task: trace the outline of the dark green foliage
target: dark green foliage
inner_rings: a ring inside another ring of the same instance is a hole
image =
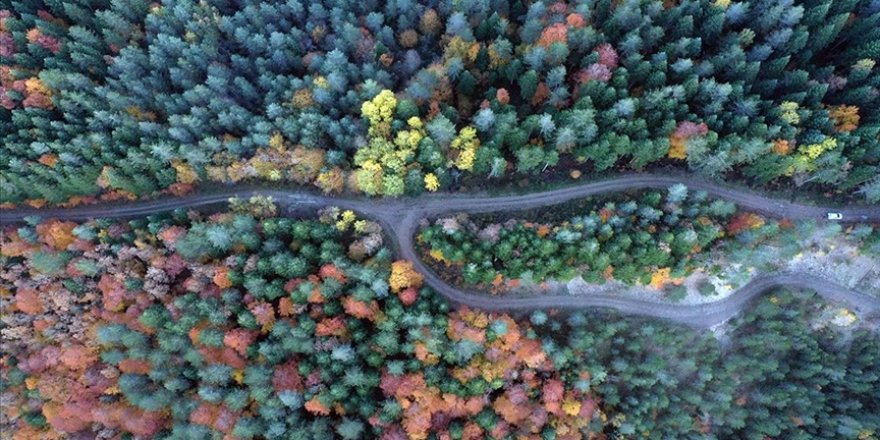
[[[666,293],[666,298],[673,302],[678,302],[685,298],[687,294],[687,288],[684,286],[673,286],[668,289],[667,295]]]
[[[698,290],[702,296],[713,296],[718,294],[715,287],[712,283],[708,282],[704,282],[698,286]]]
[[[878,406],[880,399],[880,348],[876,331],[864,329],[841,329],[830,323],[817,310],[822,303],[815,294],[801,295],[780,291],[759,300],[755,307],[730,324],[729,342],[723,353],[710,333],[700,333],[664,325],[631,320],[586,319],[579,314],[572,317],[564,351],[573,350],[572,356],[587,360],[592,376],[589,382],[604,397],[605,413],[624,415],[611,431],[621,434],[643,433],[646,438],[703,438],[700,429],[706,429],[716,438],[858,438],[880,429]]]
[[[329,150],[325,163],[350,168],[354,151],[365,145],[366,124],[360,116],[361,104],[387,88],[400,98],[392,126],[403,127],[409,117],[421,117],[429,131],[414,159],[422,174],[449,166],[454,158],[447,147],[457,130],[468,125],[481,126],[473,181],[502,176],[504,160],[521,173],[535,173],[557,165],[560,155],[593,171],[616,167],[640,169],[662,161],[686,121],[706,130],[685,135],[687,159],[674,162],[709,176],[742,179],[759,184],[777,181],[877,198],[880,115],[880,69],[874,66],[880,46],[880,13],[872,0],[779,3],[702,1],[668,4],[653,1],[621,5],[613,2],[573,4],[483,1],[465,7],[454,3],[296,1],[277,5],[258,1],[156,4],[134,1],[15,1],[3,18],[0,141],[9,160],[2,162],[0,201],[17,202],[37,198],[59,203],[74,195],[93,195],[105,189],[144,194],[167,188],[180,178],[171,163],[186,163],[203,180],[209,179],[208,166],[224,167],[237,159],[250,157],[278,132],[289,144]],[[857,106],[859,121],[843,130],[831,114],[834,107]],[[838,146],[804,163],[800,147],[833,139]],[[788,141],[794,151],[779,155],[770,149],[777,140]],[[222,249],[228,240],[219,235],[205,244]],[[797,118],[781,110],[784,102],[795,105]],[[495,113],[492,125],[480,114],[485,108]],[[416,193],[416,177],[411,178],[406,191]],[[533,122],[538,116],[548,118],[539,127]]]
[[[390,252],[381,248],[355,264],[345,252],[360,236],[317,221],[218,214],[207,220],[194,214],[127,223],[89,222],[85,228],[100,231],[91,239],[108,246],[103,251],[127,256],[119,261],[98,257],[98,273],[68,278],[83,283],[128,270],[126,276],[85,285],[122,304],[121,309],[99,311],[110,320],[97,328],[98,357],[84,370],[69,371],[66,354],[56,368],[45,368],[53,360],[25,353],[5,357],[0,385],[21,396],[18,430],[27,426],[48,430],[63,424],[47,408],[58,384],[86,380],[103,371],[119,373],[94,404],[138,409],[153,438],[341,438],[380,438],[413,426],[415,402],[396,395],[414,390],[432,393],[446,401],[456,396],[482,404],[465,418],[437,412],[430,419],[448,418],[448,426],[424,428],[430,435],[455,434],[477,424],[491,434],[510,415],[500,398],[526,391],[524,404],[540,414],[549,396],[579,399],[602,410],[589,420],[577,416],[585,435],[602,431],[610,438],[867,438],[880,427],[877,404],[880,399],[880,347],[871,325],[840,326],[852,316],[835,306],[824,305],[816,295],[770,292],[716,332],[692,330],[659,322],[602,314],[562,314],[554,310],[532,310],[517,316],[452,307],[424,286],[409,306],[389,290]],[[599,227],[626,219],[658,226],[657,239],[673,248],[679,227],[693,216],[730,216],[735,210],[679,186],[606,203],[596,223],[596,237],[611,237],[634,245],[653,236]],[[218,227],[235,231],[227,251],[208,246],[186,261],[173,249],[189,235],[203,242],[205,232]],[[303,277],[289,278],[272,265],[259,265],[278,256],[303,259],[308,269]],[[562,419],[557,413],[540,426],[541,438],[556,438]],[[548,261],[566,250],[563,244],[533,246],[538,257]],[[876,230],[859,225],[851,233],[875,247]],[[167,276],[168,291],[156,291],[158,278],[142,268],[155,267]],[[525,343],[540,351],[541,364],[526,367],[521,360],[532,356]],[[497,363],[520,362],[516,368],[485,377]],[[256,234],[256,245],[248,250],[235,237]],[[616,270],[639,274],[635,264],[620,264]],[[280,284],[280,296],[257,294]],[[116,426],[121,433],[134,430],[135,424]],[[741,233],[759,239],[762,228]],[[4,257],[11,268],[21,257]],[[163,247],[134,246],[135,241]]]
[[[489,284],[499,275],[506,279],[526,278],[537,282],[552,278],[566,280],[581,274],[589,281],[600,281],[610,273],[614,278],[628,284],[650,282],[652,273],[662,268],[670,268],[674,277],[686,275],[695,266],[701,251],[718,243],[729,218],[735,211],[735,206],[706,200],[706,195],[701,193],[689,195],[686,187],[679,185],[670,188],[667,194],[652,191],[636,196],[621,196],[605,201],[589,201],[575,210],[584,214],[569,218],[565,222],[542,224],[518,220],[497,224],[486,221],[452,227],[445,226],[453,219],[440,220],[419,233],[427,253],[440,251],[444,260],[461,265],[463,280],[469,284]]]

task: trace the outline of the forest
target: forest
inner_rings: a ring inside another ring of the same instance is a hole
[[[712,178],[873,202],[880,200],[880,72],[880,5],[874,0],[631,1],[591,0],[552,2],[521,0],[447,1],[260,1],[12,0],[0,12],[0,138],[6,160],[0,163],[0,203],[37,206],[132,198],[162,192],[181,195],[195,186],[246,181],[313,186],[327,193],[350,192],[389,196],[500,185],[525,178],[540,181],[550,175],[593,176],[606,172],[656,168],[687,170]]]
[[[689,193],[686,185],[678,184],[664,192],[650,191],[643,194],[618,196],[606,201],[588,200],[583,208],[574,208],[584,213],[558,223],[512,219],[502,222],[459,223],[454,216],[438,219],[433,224],[419,232],[419,240],[423,245],[425,260],[459,266],[463,282],[470,284],[492,284],[499,287],[513,280],[525,278],[537,282],[552,278],[566,280],[579,275],[592,282],[613,279],[629,284],[637,283],[662,285],[670,279],[689,274],[695,266],[705,265],[702,249],[716,248],[740,233],[763,226],[765,219],[753,213],[741,212],[735,216],[738,208],[732,203],[719,200],[711,201],[704,192]]]
[[[880,434],[880,46],[880,0],[3,0],[0,8],[0,440],[330,440],[742,440],[877,439]]]
[[[203,438],[281,439],[298,438],[467,439],[724,438],[869,438],[880,430],[880,352],[875,325],[838,306],[826,305],[813,294],[776,290],[725,326],[722,336],[660,322],[596,312],[487,313],[451,304],[431,291],[409,262],[393,259],[378,224],[329,208],[308,219],[281,218],[268,207],[237,203],[228,210],[210,215],[182,211],[128,221],[97,220],[82,222],[31,219],[27,224],[3,228],[0,259],[0,302],[5,312],[0,321],[0,382],[4,404],[0,428],[15,439],[86,437],[180,439]]]
[[[818,225],[814,222],[777,219],[741,209],[731,202],[709,198],[706,192],[689,190],[685,184],[676,184],[665,190],[635,191],[574,201],[563,205],[527,211],[470,215],[462,214],[447,215],[425,221],[417,236],[421,257],[449,281],[498,293],[516,290],[551,280],[567,281],[579,276],[592,285],[610,281],[676,292],[687,277],[698,271],[728,282],[743,283],[742,272],[771,272],[785,268],[785,263],[809,253],[819,257],[824,252],[831,253],[838,247],[849,250],[845,258],[853,262],[861,256],[867,266],[874,266],[880,251],[880,226],[871,223]],[[711,296],[717,293],[715,286],[703,280],[700,287],[700,294]],[[880,285],[868,283],[865,291],[878,290]]]

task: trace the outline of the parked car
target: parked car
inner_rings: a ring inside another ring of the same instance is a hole
[[[828,212],[827,215],[827,219],[830,220],[841,220],[843,216],[842,217],[842,213],[836,212]]]

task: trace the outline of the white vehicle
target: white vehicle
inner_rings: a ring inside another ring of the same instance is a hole
[[[842,213],[836,212],[828,212],[827,215],[827,219],[830,220],[841,220],[843,216],[842,217]]]

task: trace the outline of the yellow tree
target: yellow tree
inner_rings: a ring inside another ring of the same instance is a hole
[[[378,95],[371,100],[363,103],[361,109],[362,116],[368,119],[370,125],[368,133],[372,137],[377,137],[388,138],[390,134],[391,127],[390,127],[394,111],[397,105],[397,100],[392,91],[386,89],[381,91]]]
[[[383,174],[382,167],[374,161],[368,161],[363,164],[361,168],[356,171],[355,174],[357,181],[357,187],[369,195],[376,195],[381,192],[382,174]]]
[[[461,129],[458,135],[452,140],[451,147],[460,151],[454,165],[461,170],[470,171],[473,167],[476,156],[476,152],[480,145],[479,140],[476,135],[476,128],[469,126]]]
[[[398,101],[390,90],[384,90],[371,100],[363,103],[361,110],[362,115],[369,123],[368,133],[370,138],[368,144],[357,151],[353,162],[360,168],[356,171],[358,188],[370,195],[382,194],[399,195],[403,193],[405,174],[416,155],[419,144],[425,136],[424,123],[417,117],[412,117],[407,120],[407,127],[392,134],[391,125]]]
[[[324,193],[341,192],[344,185],[344,175],[342,169],[338,167],[334,167],[326,171],[319,173],[315,181],[315,185],[322,189]]]
[[[425,187],[428,191],[435,192],[439,187],[439,181],[434,173],[429,173],[424,176],[424,183]]]
[[[405,260],[398,260],[392,263],[392,268],[389,280],[389,284],[393,292],[398,293],[402,290],[411,287],[417,288],[420,287],[423,281],[423,276],[415,270],[410,262]]]

